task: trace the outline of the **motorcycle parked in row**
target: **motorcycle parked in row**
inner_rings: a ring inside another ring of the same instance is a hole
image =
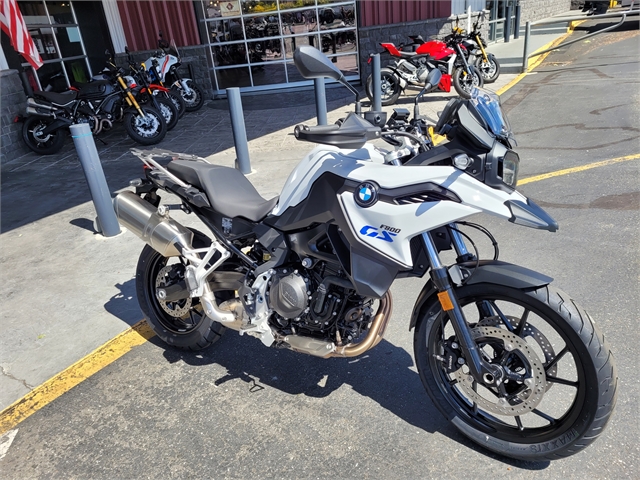
[[[109,61],[106,70],[112,79],[103,79],[72,87],[68,92],[60,93],[39,91],[27,99],[27,117],[23,120],[22,137],[28,148],[39,154],[53,154],[59,151],[63,146],[68,127],[77,123],[88,123],[92,131],[96,135],[111,128],[114,122],[122,120],[128,135],[140,145],[151,145],[159,143],[165,137],[167,129],[165,120],[160,112],[148,105],[140,105],[136,100],[132,91],[125,80],[125,72]]]
[[[392,43],[384,43],[380,44],[387,52],[398,59],[381,69],[382,106],[393,105],[406,88],[423,89],[428,72],[436,68],[442,72],[442,79],[438,86],[440,90],[447,92],[451,91],[451,83],[459,96],[469,98],[472,87],[482,87],[484,83],[482,76],[474,66],[467,61],[468,54],[465,47],[462,43],[463,37],[455,30],[443,40],[434,40],[424,41],[421,36],[411,36],[410,48],[403,44],[397,47]],[[365,90],[368,97],[372,100],[372,75],[369,75],[365,84]]]
[[[174,40],[167,42],[163,38],[162,32],[160,32],[158,43],[160,50],[153,56],[146,60],[143,64],[151,76],[151,82],[158,82],[162,85],[169,85],[171,89],[180,94],[184,100],[186,107],[186,111],[196,111],[200,109],[204,102],[204,96],[202,90],[192,79],[182,77],[179,70],[181,63],[181,58]],[[156,60],[156,68],[151,68]]]
[[[486,51],[487,45],[481,34],[480,28],[486,12],[482,11],[475,21],[471,32],[465,33],[465,31],[458,26],[458,18],[456,18],[456,25],[454,29],[462,38],[463,52],[468,53],[468,61],[473,64],[482,76],[484,83],[492,83],[496,81],[500,73],[500,64],[496,57],[492,54]]]
[[[510,128],[495,96],[476,88],[469,99],[452,98],[433,128],[450,141],[433,149],[416,106],[412,121],[398,108],[384,130],[362,119],[358,93],[326,56],[309,45],[296,49],[293,61],[304,78],[332,77],[356,94],[356,110],[339,125],[295,127],[296,139],[319,144],[295,167],[278,198],[264,199],[240,171],[167,151],[134,151],[145,164],[145,177],[131,181],[136,190],[119,193],[114,202],[119,222],[145,242],[136,270],[136,295],[148,324],[166,344],[194,351],[214,344],[228,328],[258,339],[267,347],[287,349],[323,358],[360,356],[381,342],[392,313],[391,285],[396,278],[428,276],[408,322],[414,330],[414,355],[420,378],[436,406],[464,435],[490,450],[514,458],[536,461],[566,457],[584,448],[602,432],[615,405],[617,376],[609,347],[588,314],[545,275],[497,259],[497,243],[485,227],[477,226],[492,238],[496,251],[492,261],[470,252],[460,226],[466,217],[483,211],[519,225],[555,232],[558,225],[542,208],[516,190],[519,162]],[[196,215],[209,234],[185,227],[170,215],[174,208]],[[445,266],[439,252],[455,250],[456,261]],[[395,147],[387,152],[367,142],[382,139]],[[163,204],[164,192],[178,196],[179,205]],[[171,159],[164,167],[158,160],[160,156]],[[425,84],[438,80],[436,71]]]

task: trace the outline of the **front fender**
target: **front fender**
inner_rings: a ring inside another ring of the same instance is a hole
[[[553,281],[553,278],[520,266],[500,261],[488,260],[480,262],[479,266],[474,270],[475,262],[469,262],[459,265],[468,269],[474,273],[465,284],[470,285],[482,283],[486,283],[506,286],[523,290],[532,290],[547,285]],[[411,317],[409,329],[413,329],[417,322],[418,318],[426,313],[425,310],[427,306],[432,303],[430,299],[436,296],[438,292],[430,279],[424,286],[417,299]]]

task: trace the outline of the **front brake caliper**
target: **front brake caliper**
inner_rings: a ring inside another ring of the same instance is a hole
[[[442,362],[443,366],[447,373],[451,373],[457,371],[465,362],[460,349],[460,345],[455,341],[454,337],[451,337],[444,342],[440,342],[439,346],[440,354],[435,355],[436,359]]]

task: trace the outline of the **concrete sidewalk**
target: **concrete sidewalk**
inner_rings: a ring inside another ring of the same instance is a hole
[[[135,295],[134,277],[137,258],[144,244],[129,232],[109,240],[95,234],[92,225],[95,215],[84,177],[73,147],[69,142],[60,154],[51,156],[25,155],[18,158],[2,159],[2,189],[1,193],[2,223],[0,263],[2,270],[0,324],[0,411],[42,383],[142,319]],[[252,167],[256,171],[249,178],[263,196],[269,198],[278,194],[291,170],[314,145],[296,141],[292,134],[293,126],[299,123],[316,124],[313,90],[297,92],[281,92],[243,97],[243,101]],[[198,112],[187,113],[159,146],[173,151],[197,154],[216,164],[233,166],[235,155],[226,99],[210,102]],[[129,151],[134,145],[120,126],[96,143],[111,191],[115,193],[127,188],[129,179],[142,176],[142,165]],[[353,97],[345,88],[327,89],[329,123],[353,110]],[[436,93],[426,96],[420,111],[434,119],[453,95]],[[522,53],[523,37],[517,41],[489,46],[501,62]],[[489,89],[497,91],[517,77],[504,72]],[[395,107],[411,107],[414,97],[402,97],[395,106],[384,108],[389,112]],[[197,220],[178,212],[174,216],[186,225],[198,224]],[[543,45],[551,40],[539,37],[536,44]]]

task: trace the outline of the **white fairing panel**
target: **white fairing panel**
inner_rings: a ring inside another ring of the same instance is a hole
[[[508,200],[518,200],[526,203],[526,197],[515,191],[510,193],[488,187],[462,171],[449,166],[393,166],[384,164],[381,154],[372,146],[367,144],[362,149],[347,151],[325,146],[318,147],[308,154],[291,174],[283,189],[279,203],[271,214],[277,215],[305,200],[313,184],[322,174],[329,172],[358,183],[373,182],[383,189],[391,189],[427,183],[437,184],[456,194],[462,202],[438,201],[400,205],[379,200],[369,207],[361,207],[354,199],[358,192],[344,192],[339,195],[340,204],[354,236],[362,242],[379,253],[407,267],[412,267],[410,240],[415,236],[480,212],[490,213],[508,219],[512,217],[511,210],[504,204]]]

